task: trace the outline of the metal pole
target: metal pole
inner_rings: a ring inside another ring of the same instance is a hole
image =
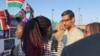
[[[79,25],[80,23],[80,7],[78,8],[79,10]]]
[[[53,21],[53,15],[54,9],[52,9],[52,23]]]
[[[91,17],[91,21],[92,23],[92,19]]]
[[[82,20],[82,15],[80,15],[80,23],[81,25],[83,21]]]
[[[97,22],[99,22],[99,19],[97,17]]]

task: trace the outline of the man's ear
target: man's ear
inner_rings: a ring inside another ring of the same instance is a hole
[[[75,22],[75,18],[73,16],[72,21],[74,24]]]

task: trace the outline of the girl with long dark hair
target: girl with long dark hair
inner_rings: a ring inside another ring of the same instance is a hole
[[[43,56],[46,54],[44,53],[48,51],[46,47],[48,47],[46,45],[51,38],[52,30],[52,28],[51,23],[49,19],[43,16],[39,16],[35,18],[34,18],[29,21],[28,21],[23,30],[22,39],[23,44],[22,47],[23,51],[25,54],[25,56]]]

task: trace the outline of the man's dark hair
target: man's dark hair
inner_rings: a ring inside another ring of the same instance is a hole
[[[71,10],[67,10],[65,11],[60,15],[62,16],[69,15],[70,19],[74,17],[75,17],[74,12]]]

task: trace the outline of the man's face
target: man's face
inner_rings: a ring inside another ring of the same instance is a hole
[[[62,17],[62,21],[64,25],[67,29],[71,27],[73,23],[73,17],[72,19],[68,16],[70,15],[65,15],[63,16]]]

